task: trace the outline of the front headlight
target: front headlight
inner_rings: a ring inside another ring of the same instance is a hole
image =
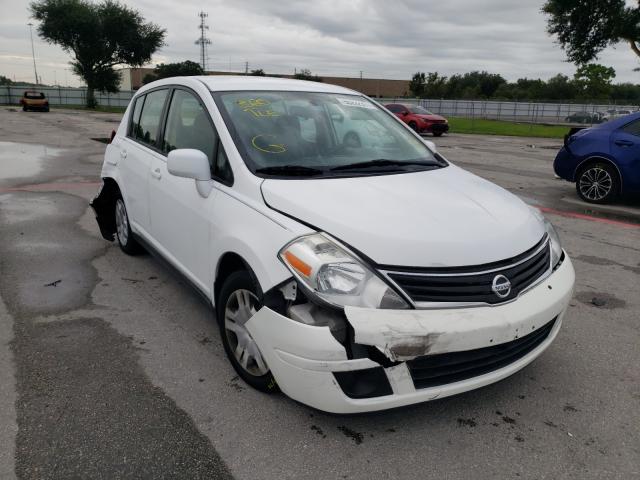
[[[347,306],[388,309],[404,309],[409,308],[408,304],[391,288],[362,262],[323,234],[318,233],[299,238],[288,244],[279,253],[279,257],[306,290],[324,302],[340,308]]]
[[[560,238],[556,230],[550,222],[545,218],[544,220],[546,231],[550,238],[551,254],[551,264],[554,269],[560,261],[562,254],[562,248]]]
[[[553,268],[555,268],[559,262],[562,256],[562,247],[559,235],[553,226],[540,211],[540,210],[532,206],[530,206],[535,217],[541,221],[544,225],[547,233],[550,239],[551,253],[551,263]]]

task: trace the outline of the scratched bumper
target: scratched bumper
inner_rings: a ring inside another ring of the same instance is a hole
[[[518,371],[539,356],[553,341],[557,335],[573,291],[575,276],[571,261],[566,256],[563,264],[547,279],[512,302],[499,306],[434,310],[379,310],[347,308],[344,313],[355,331],[355,343],[374,346],[390,359],[400,363],[383,369],[393,393],[372,398],[351,398],[344,393],[333,373],[383,367],[369,358],[348,359],[344,347],[334,339],[328,328],[304,325],[280,315],[265,307],[249,320],[247,327],[258,344],[282,391],[296,400],[321,410],[337,413],[352,413],[380,410],[412,404],[452,395],[494,383]],[[555,318],[555,322],[547,337],[531,351],[506,366],[475,377],[430,388],[416,388],[406,361],[419,356],[473,350],[506,343],[528,334],[549,323]]]

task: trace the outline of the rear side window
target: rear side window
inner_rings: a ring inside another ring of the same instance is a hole
[[[640,120],[637,120],[633,122],[628,124],[623,127],[622,128],[623,131],[632,135],[639,136],[640,136]]]
[[[158,140],[159,136],[159,128],[163,110],[168,91],[165,89],[151,92],[147,94],[143,105],[138,127],[134,133],[136,133],[135,138],[149,146],[159,148]]]
[[[129,136],[136,138],[141,138],[142,136],[141,130],[139,125],[140,115],[145,98],[145,94],[136,98],[131,119],[131,123],[129,131]]]

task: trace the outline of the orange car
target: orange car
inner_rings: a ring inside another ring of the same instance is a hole
[[[22,106],[23,111],[32,110],[39,110],[47,112],[49,111],[49,103],[45,96],[43,92],[29,91],[25,91],[22,98],[20,99],[20,103]]]

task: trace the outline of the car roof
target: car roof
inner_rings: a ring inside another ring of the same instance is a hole
[[[267,91],[295,91],[308,92],[331,93],[354,95],[363,95],[353,90],[338,86],[326,83],[274,77],[217,75],[210,75],[206,76],[172,77],[149,83],[138,91],[143,91],[153,87],[168,84],[181,84],[189,86],[194,81],[198,81],[205,85],[210,91],[218,92],[225,91],[241,91],[245,90],[250,91],[260,90]]]

